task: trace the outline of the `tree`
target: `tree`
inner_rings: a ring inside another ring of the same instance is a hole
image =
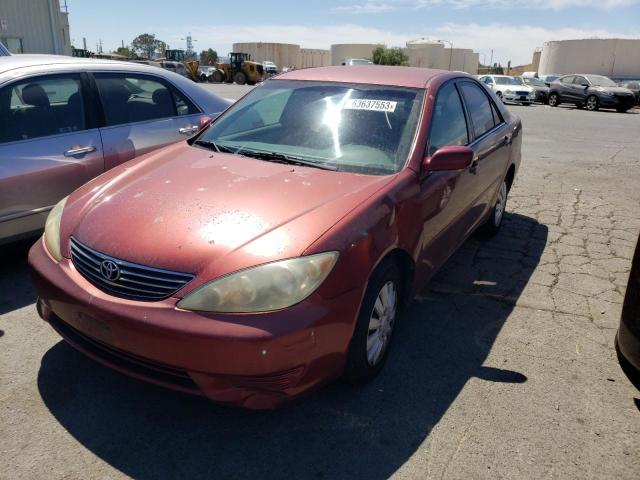
[[[166,47],[166,43],[160,40],[156,39],[155,35],[146,33],[144,33],[136,37],[131,43],[131,50],[139,56],[149,59],[153,58],[154,54],[158,51],[162,56]]]
[[[121,55],[128,58],[131,58],[135,56],[131,50],[128,46],[126,47],[118,47],[116,51],[115,52],[116,54]]]
[[[401,48],[389,48],[377,47],[373,52],[372,58],[374,64],[383,65],[407,65],[408,57]]]
[[[204,65],[215,65],[218,61],[218,55],[216,51],[210,48],[207,51],[203,50],[200,54],[200,63]]]

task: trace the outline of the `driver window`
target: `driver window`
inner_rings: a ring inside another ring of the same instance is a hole
[[[465,145],[469,142],[465,116],[460,97],[454,83],[451,82],[440,89],[433,108],[428,152],[431,157],[440,147],[455,145],[456,146]]]

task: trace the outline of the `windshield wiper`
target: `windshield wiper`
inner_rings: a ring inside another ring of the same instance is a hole
[[[193,143],[211,150],[214,150],[219,153],[235,153],[234,149],[221,145],[211,141],[203,140],[198,139]]]
[[[297,165],[302,166],[307,166],[326,170],[337,171],[338,167],[337,166],[307,159],[275,152],[268,152],[252,150],[243,150],[243,155],[250,157],[280,163]]]

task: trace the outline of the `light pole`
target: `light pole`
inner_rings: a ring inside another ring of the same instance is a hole
[[[450,46],[450,51],[449,66],[448,70],[451,71],[452,56],[453,48],[453,44],[451,41],[440,39],[442,40],[437,40],[438,42],[443,43],[448,43]]]

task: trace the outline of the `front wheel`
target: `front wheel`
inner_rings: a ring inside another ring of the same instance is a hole
[[[590,95],[586,100],[585,105],[587,110],[590,111],[594,111],[598,110],[599,106],[599,102],[598,97],[594,95]]]
[[[238,72],[234,75],[233,79],[236,84],[240,85],[244,85],[247,81],[247,77],[244,72]]]
[[[497,234],[501,226],[506,208],[508,192],[508,187],[506,179],[501,184],[496,201],[489,217],[479,229],[480,235],[484,237],[491,237]]]
[[[359,382],[371,379],[379,373],[386,359],[394,328],[398,320],[402,287],[401,274],[394,261],[384,261],[376,269],[369,280],[349,349],[343,378],[350,382]]]
[[[616,111],[620,113],[626,113],[629,109],[630,108],[623,107],[620,107],[616,108]]]
[[[530,106],[531,104],[531,102],[522,102],[522,105],[525,106]]]
[[[498,91],[496,94],[499,100],[504,103],[503,95],[502,92]]]
[[[548,101],[548,105],[552,107],[556,107],[559,105],[560,101],[559,97],[557,93],[553,93],[549,95]]]

